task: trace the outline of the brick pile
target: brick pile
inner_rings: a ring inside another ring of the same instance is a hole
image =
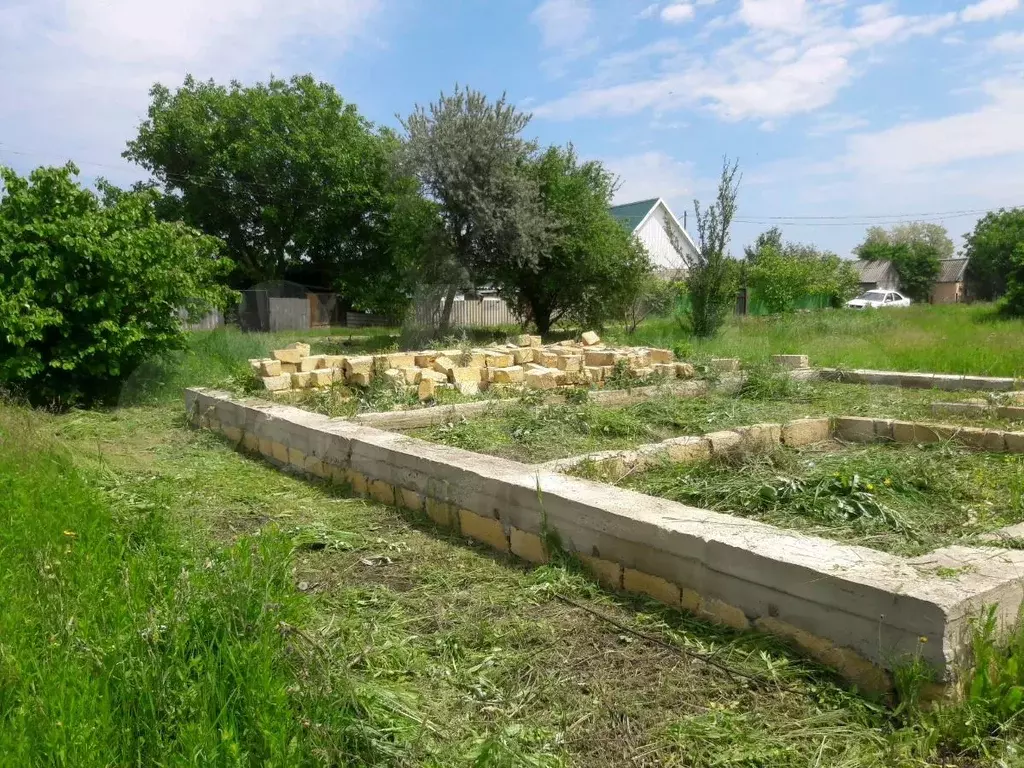
[[[293,343],[284,349],[274,350],[270,359],[250,359],[250,364],[266,390],[275,393],[326,387],[336,384],[367,388],[374,379],[383,378],[397,387],[414,388],[421,400],[431,399],[438,388],[452,388],[470,396],[490,387],[519,390],[524,388],[546,390],[579,385],[601,386],[618,371],[636,377],[692,378],[695,370],[689,363],[676,362],[671,350],[640,347],[605,346],[595,332],[585,332],[579,341],[565,341],[544,346],[540,336],[520,335],[511,343],[471,349],[427,350],[356,356],[312,354],[309,344]]]

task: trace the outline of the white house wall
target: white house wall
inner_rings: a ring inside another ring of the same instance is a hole
[[[685,266],[683,259],[674,247],[665,230],[666,223],[672,228],[676,237],[680,244],[688,252],[684,255],[688,258],[692,255],[682,232],[666,213],[665,208],[659,205],[636,233],[637,237],[646,247],[654,264],[658,267],[677,269]]]

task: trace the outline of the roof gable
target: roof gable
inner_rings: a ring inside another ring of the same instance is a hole
[[[853,261],[853,267],[858,271],[861,283],[881,282],[888,279],[892,279],[895,275],[891,261],[887,260],[879,260],[875,261],[863,260]]]
[[[940,283],[952,283],[959,282],[963,280],[968,260],[965,257],[960,259],[946,259],[940,261],[940,270],[935,282]]]
[[[621,223],[631,232],[635,231],[638,226],[643,222],[659,201],[659,197],[647,200],[639,201],[613,206],[609,210],[612,216]]]

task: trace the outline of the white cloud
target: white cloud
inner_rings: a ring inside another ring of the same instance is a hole
[[[379,0],[293,0],[287,4],[271,0],[79,0],[69,3],[61,0],[18,0],[0,11],[0,82],[4,82],[4,99],[0,101],[0,133],[9,147],[33,153],[28,159],[34,164],[63,162],[72,159],[116,164],[112,170],[98,171],[114,178],[139,175],[118,158],[145,112],[149,87],[156,81],[178,86],[188,72],[200,78],[266,79],[271,72],[314,69],[343,54],[356,38],[366,38],[368,23],[379,6]],[[329,40],[329,49],[311,45]]]
[[[995,51],[1008,52],[1024,51],[1024,32],[1015,33],[1011,32],[1006,32],[998,35],[990,40],[989,47]]]
[[[999,18],[1016,10],[1021,6],[1021,0],[982,0],[964,8],[960,14],[961,20],[967,22],[979,22]]]
[[[854,115],[831,113],[818,115],[810,129],[807,132],[807,136],[818,137],[841,133],[845,133],[868,126],[868,122],[865,118]]]
[[[530,14],[530,20],[540,28],[543,47],[551,49],[563,49],[573,47],[586,38],[593,15],[589,0],[545,0]]]
[[[973,111],[956,114],[937,119],[905,123],[882,131],[849,137],[845,165],[862,173],[875,173],[889,175],[947,166],[964,161],[1019,155],[1024,155],[1024,86],[1015,82],[989,81],[982,88],[989,98],[988,103]]]
[[[675,3],[664,8],[661,12],[661,18],[664,22],[672,24],[679,24],[691,20],[694,15],[694,10],[693,6],[687,3]]]
[[[694,185],[692,163],[678,161],[667,153],[660,151],[651,151],[642,153],[604,159],[605,166],[619,176],[620,186],[616,192],[614,202],[619,204],[658,197],[674,200],[680,203],[693,195]],[[677,214],[681,216],[681,210],[675,210]]]
[[[872,48],[936,33],[956,23],[955,13],[913,16],[893,14],[889,5],[879,4],[863,7],[852,25],[846,24],[841,5],[820,3],[812,7],[801,0],[743,0],[738,15],[748,30],[703,57],[695,54],[666,56],[653,67],[658,74],[631,82],[593,82],[559,99],[537,107],[536,115],[563,119],[602,114],[625,115],[648,109],[668,111],[701,105],[728,120],[755,119],[761,121],[814,111],[829,104],[863,69],[859,62]]]
[[[638,18],[644,19],[648,19],[653,17],[657,12],[659,7],[659,3],[652,3],[644,8],[637,14]]]

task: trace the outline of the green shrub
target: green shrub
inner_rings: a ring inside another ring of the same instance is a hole
[[[183,346],[185,337],[177,312],[183,307],[192,317],[226,301],[227,293],[216,284],[216,277],[230,269],[230,262],[216,259],[219,242],[177,223],[158,222],[154,211],[155,193],[107,191],[104,199],[76,184],[77,169],[70,164],[61,168],[39,168],[24,179],[9,169],[0,168],[3,189],[0,206],[0,386],[25,394],[32,402],[62,405],[110,399],[124,379],[149,356]]]

